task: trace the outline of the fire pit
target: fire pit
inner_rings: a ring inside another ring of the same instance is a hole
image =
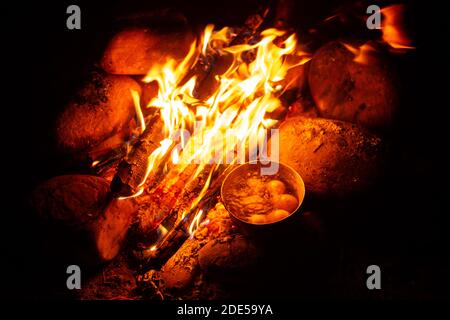
[[[272,271],[256,267],[263,261],[279,274],[289,265],[285,259],[298,251],[309,256],[302,261],[316,261],[313,251],[341,232],[338,226],[359,224],[354,217],[357,205],[376,197],[389,165],[392,134],[401,115],[402,97],[398,88],[401,78],[394,65],[415,49],[400,23],[404,6],[390,5],[381,9],[382,29],[367,29],[365,7],[357,3],[327,11],[315,22],[299,22],[293,1],[275,1],[245,7],[250,14],[239,21],[212,14],[210,24],[198,8],[138,9],[133,13],[114,17],[105,34],[98,35],[106,42],[93,66],[87,65],[86,79],[71,95],[66,95],[54,123],[55,155],[60,167],[47,179],[42,179],[30,195],[34,216],[46,228],[51,245],[45,248],[46,254],[68,260],[91,273],[79,298],[182,299],[225,298],[239,295],[238,289],[229,294],[225,282],[236,283],[246,277],[254,285]],[[264,190],[259,194],[259,183],[236,189],[248,173],[257,173]],[[254,238],[255,234],[277,240],[267,248]],[[118,279],[117,289],[102,290],[111,278]],[[277,164],[265,173],[261,162]],[[332,33],[336,26],[342,27],[343,34]],[[132,279],[132,284],[124,285],[122,279]],[[99,276],[98,270],[111,276]],[[235,199],[243,210],[236,209]]]

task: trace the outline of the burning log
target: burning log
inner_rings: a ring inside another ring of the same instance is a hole
[[[155,133],[161,132],[163,123],[160,119],[154,119],[155,124],[151,123],[140,137],[138,143],[134,146],[132,151],[128,157],[121,162],[118,172],[113,180],[112,187],[113,192],[121,196],[130,196],[137,193],[142,187],[147,177],[149,156],[155,151],[163,137],[159,135],[159,139],[155,140]],[[180,86],[190,79],[195,76],[198,80],[195,90],[194,95],[198,97],[211,94],[210,89],[215,87],[213,83],[217,83],[216,76],[221,73],[219,69],[225,69],[226,62],[222,61],[217,52],[203,52],[195,64],[179,83]],[[257,35],[257,30],[262,25],[263,18],[257,15],[248,21],[245,28],[239,33],[231,43],[236,44],[249,40]],[[174,202],[179,193],[175,193],[173,199],[170,197],[169,205],[174,206],[170,202]],[[161,215],[164,219],[165,214]],[[158,202],[158,199],[153,199]]]
[[[147,200],[148,206],[140,211],[137,221],[133,229],[133,235],[139,243],[146,245],[151,243],[155,235],[155,231],[161,222],[173,213],[177,215],[184,209],[190,209],[185,207],[190,205],[194,199],[198,196],[198,193],[204,184],[205,175],[210,172],[206,169],[197,177],[193,179],[194,173],[198,170],[198,165],[191,164],[182,170],[178,167],[175,167],[166,174],[161,182],[154,188],[150,192]]]
[[[358,49],[346,46],[339,42],[332,42],[319,49],[312,60],[309,73],[309,81],[311,93],[322,116],[328,118],[356,123],[368,128],[382,129],[387,128],[392,124],[398,102],[398,96],[396,89],[395,77],[388,68],[385,62],[374,55],[368,44]]]
[[[199,270],[197,255],[198,251],[204,243],[197,241],[191,241],[187,240],[176,254],[172,256],[162,268],[160,274],[162,282],[162,287],[165,291],[172,292],[182,291],[192,284],[196,275]]]
[[[364,191],[375,182],[380,173],[383,157],[383,145],[380,138],[363,130],[352,124],[339,121],[316,118],[293,117],[285,121],[280,127],[279,139],[280,147],[280,161],[291,166],[299,172],[305,183],[307,194],[312,194],[321,197],[334,197],[347,196]]]
[[[261,62],[259,63],[271,63],[272,60],[279,60],[272,57],[264,55],[264,51],[261,50],[262,46],[266,46],[270,43],[258,42],[258,48],[244,45],[254,44],[261,39],[260,29],[263,24],[264,18],[267,13],[267,9],[263,14],[251,16],[239,33],[232,38],[229,34],[225,35],[229,29],[223,29],[222,34],[218,39],[230,48],[234,48],[235,52],[231,51],[227,53],[210,45],[209,40],[213,34],[213,29],[211,25],[207,26],[203,35],[201,50],[194,56],[195,48],[193,45],[189,54],[186,58],[180,65],[185,70],[171,70],[176,74],[175,78],[180,77],[175,81],[176,88],[183,88],[183,94],[179,93],[175,94],[178,90],[170,91],[171,98],[181,102],[180,99],[191,100],[189,103],[182,101],[182,108],[173,114],[174,121],[177,116],[189,118],[186,115],[187,110],[181,111],[181,109],[195,107],[195,105],[205,103],[204,98],[211,96],[211,90],[216,91],[218,89],[213,83],[219,84],[218,75],[221,74],[219,69],[236,72],[237,64],[231,70],[223,65],[227,63],[221,60],[222,54],[229,56],[233,64],[243,60],[249,63],[252,57],[247,57],[254,55],[258,50]],[[157,145],[148,141],[149,137],[148,129],[141,136],[138,142],[133,149],[128,159],[122,162],[118,173],[113,181],[112,188],[114,192],[121,196],[130,196],[142,190],[144,184],[149,171],[155,171],[147,165],[152,152],[156,150]],[[236,85],[228,86],[228,93],[222,92],[217,93],[228,97],[229,103],[222,103],[218,97],[214,100],[226,108],[234,104],[233,108],[244,101],[237,103],[234,99],[240,99],[242,88]],[[295,48],[295,37],[291,35],[277,46],[272,47],[273,54],[283,56],[293,52]],[[253,65],[247,72],[255,73],[255,83],[259,88],[259,90],[263,90],[262,83],[264,79],[268,79],[268,75],[263,75],[264,72],[258,72],[257,65]],[[163,81],[158,72],[150,72],[144,81]],[[189,95],[187,83],[194,79],[195,81],[195,88],[190,99],[185,98]],[[273,41],[285,33],[276,32],[268,36],[273,30],[263,36]],[[284,77],[285,72],[280,73],[280,76],[276,77],[275,72],[271,72],[270,77],[277,81]],[[169,101],[156,101],[161,105],[165,105],[164,110],[175,101],[173,99]],[[269,104],[261,104],[271,108],[271,111],[275,110],[277,104],[275,99]],[[292,63],[288,62],[279,66],[280,69],[284,68],[288,69],[287,65]],[[195,63],[190,66],[192,56],[196,59]],[[169,90],[163,84],[159,90]],[[172,68],[169,63],[166,71],[162,76]],[[254,94],[258,93],[258,88],[253,88]],[[224,88],[226,82],[222,79],[221,83]],[[193,118],[200,115],[195,115],[192,113],[189,115]],[[297,80],[295,77],[288,81],[293,82]],[[215,103],[211,99],[207,104]],[[277,91],[284,86],[279,85]],[[247,90],[252,87],[247,84]],[[247,95],[252,92],[244,92]],[[179,112],[184,114],[177,115]],[[286,46],[283,50],[280,48]],[[305,72],[299,72],[303,75]],[[234,77],[239,76],[236,73]],[[227,117],[222,114],[223,118]],[[181,122],[185,122],[184,118]],[[164,95],[161,95],[163,100]],[[240,51],[242,55],[238,54]],[[170,83],[175,82],[171,80]]]
[[[192,237],[186,241],[176,253],[167,262],[162,268],[159,274],[161,282],[160,287],[162,291],[165,295],[185,295],[188,289],[195,288],[192,292],[201,287],[214,287],[228,275],[244,272],[250,267],[255,266],[260,256],[260,250],[252,244],[243,236],[238,234],[227,212],[220,202],[208,214],[204,223],[200,226]],[[208,276],[208,281],[202,280]],[[203,289],[198,291],[207,291]]]
[[[194,39],[193,33],[186,29],[182,31],[174,32],[165,32],[152,28],[130,28],[117,33],[110,41],[105,51],[100,63],[102,68],[107,72],[112,74],[133,75],[144,75],[149,71],[152,66],[165,63],[169,59],[181,60],[185,57],[189,50],[190,46]]]
[[[198,258],[199,253],[206,244],[214,241],[214,239],[227,237],[231,238],[236,233],[236,229],[232,223],[227,211],[221,203],[217,203],[208,213],[204,222],[198,228],[169,259],[163,265],[160,271],[152,270],[146,272],[144,276],[138,277],[138,284],[143,286],[150,277],[146,275],[154,275],[158,279],[158,283],[157,287],[167,296],[185,295],[188,289],[193,287],[210,285],[197,280],[202,276]],[[201,290],[190,290],[191,294]]]
[[[111,189],[116,195],[123,196],[130,196],[138,192],[141,186],[145,180],[148,167],[148,159],[151,153],[159,146],[159,142],[163,139],[163,132],[164,124],[158,113],[152,117],[152,118],[147,125],[145,130],[141,135],[129,154],[120,163],[117,172],[114,177],[111,184]]]
[[[134,114],[134,107],[130,89],[140,93],[140,87],[133,79],[123,76],[106,75],[98,72],[94,72],[89,80],[76,96],[67,106],[57,120],[56,129],[56,136],[58,147],[63,153],[75,153],[89,150],[95,147],[102,149],[99,145],[107,139],[118,135],[118,139],[121,140],[131,133],[130,122]]]
[[[210,210],[216,202],[222,183],[227,174],[234,166],[223,166],[218,169],[219,173],[202,198],[194,205],[191,204],[188,212],[180,216],[179,211],[187,209],[182,207],[191,200],[189,197],[182,197],[180,202],[172,212],[161,224],[164,228],[171,223],[171,230],[166,233],[148,250],[138,251],[138,258],[141,264],[143,272],[150,269],[160,269],[172,256],[176,252],[181,250],[186,251],[179,248],[191,241],[186,241],[194,232],[194,223],[199,224],[199,219],[203,217],[203,212],[209,212],[208,219],[215,221],[209,226],[219,225],[217,224],[225,225],[223,217],[225,215],[227,219],[224,220],[230,220],[227,212],[222,205],[217,204],[215,208]],[[145,222],[148,218],[143,214],[138,222]],[[231,228],[219,228],[218,232],[220,233]],[[196,231],[196,240],[200,234]],[[141,234],[140,238],[143,238]]]
[[[220,54],[214,50],[205,50],[207,51],[202,53],[194,66],[181,82],[182,84],[194,76],[198,77],[194,91],[194,96],[199,99],[202,99],[208,97],[216,90],[217,90],[218,84],[217,76],[223,75],[232,64],[234,58],[230,55]],[[244,44],[252,44],[259,39],[261,28],[263,25],[264,20],[268,13],[267,8],[259,13],[252,15],[247,18],[243,27],[237,30],[237,33],[228,45],[232,46]],[[248,51],[243,54],[243,60],[247,63],[249,63],[255,59],[255,51]]]
[[[66,230],[65,239],[54,239],[58,242],[65,241],[69,244],[64,250],[70,251],[69,248],[74,248],[74,252],[70,252],[72,258],[77,257],[84,263],[91,265],[108,261],[114,258],[119,251],[133,218],[137,212],[137,207],[133,198],[125,201],[111,200],[109,194],[109,184],[107,180],[95,176],[79,175],[68,175],[55,177],[39,185],[33,195],[32,202],[39,218],[50,225]]]

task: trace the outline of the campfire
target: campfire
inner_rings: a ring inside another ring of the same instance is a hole
[[[278,7],[264,7],[247,18],[243,25],[219,27],[209,23],[193,31],[184,20],[181,28],[169,29],[129,25],[113,35],[89,78],[61,112],[55,125],[58,150],[68,162],[78,163],[79,172],[52,178],[39,185],[33,195],[33,205],[38,216],[54,228],[67,231],[64,237],[57,239],[74,248],[76,263],[87,268],[108,267],[120,261],[132,269],[137,296],[155,299],[204,297],[207,291],[203,276],[251,268],[264,253],[264,243],[272,240],[271,229],[256,238],[233,215],[223,193],[224,182],[237,168],[254,163],[262,170],[253,172],[255,179],[242,172],[242,191],[232,189],[231,196],[244,192],[238,199],[252,218],[243,224],[262,226],[283,223],[280,233],[288,233],[300,224],[305,228],[316,228],[315,223],[309,225],[307,212],[314,204],[340,200],[348,201],[369,191],[375,185],[385,163],[388,131],[395,123],[400,99],[396,90],[395,74],[386,56],[405,54],[414,47],[399,24],[403,6],[395,5],[381,8],[382,27],[371,39],[335,39],[318,45],[320,30],[311,28],[311,33],[303,39],[289,23],[289,1],[281,1]],[[341,12],[325,19],[325,25],[348,13]],[[269,198],[269,203],[258,195],[258,189]],[[264,214],[270,211],[273,219],[264,218]]]

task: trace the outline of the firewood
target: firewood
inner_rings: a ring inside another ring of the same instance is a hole
[[[372,129],[385,129],[391,127],[398,104],[398,85],[395,81],[395,75],[390,69],[386,62],[373,54],[370,60],[365,63],[354,61],[356,55],[351,52],[340,42],[333,42],[324,46],[317,51],[312,60],[309,72],[309,82],[312,95],[322,116],[322,117],[351,122]]]
[[[156,187],[152,188],[146,200],[147,205],[141,208],[137,218],[137,222],[133,225],[132,232],[133,238],[140,244],[146,245],[152,242],[156,229],[161,222],[171,214],[175,212],[175,214],[191,203],[195,198],[203,185],[203,180],[207,170],[194,179],[191,178],[196,171],[199,165],[192,164],[187,166],[183,171],[179,167],[175,167],[166,174],[162,180],[158,183]]]
[[[174,167],[155,188],[152,189],[145,201],[148,205],[142,209],[138,216],[137,223],[133,226],[132,233],[140,245],[146,245],[152,241],[156,229],[161,222],[172,215],[177,222],[172,231],[167,235],[168,243],[163,243],[161,247],[154,254],[144,258],[147,260],[146,267],[154,267],[166,262],[166,255],[179,247],[188,236],[188,232],[189,224],[192,220],[196,212],[201,209],[207,211],[214,205],[219,194],[222,183],[227,174],[234,167],[231,165],[220,165],[217,169],[215,165],[211,165],[204,167],[197,177],[193,179],[194,173],[198,170],[198,165],[192,164],[180,171],[180,167]],[[204,188],[205,182],[212,170],[215,170],[208,189],[201,199],[193,206],[193,201],[197,198],[200,191]],[[180,220],[180,213],[185,212],[185,219]],[[159,255],[155,262],[152,256]],[[161,255],[159,251],[166,251]]]
[[[74,247],[77,252],[67,252],[74,260],[86,264],[93,265],[111,260],[116,256],[121,247],[133,218],[137,212],[137,207],[134,199],[120,200],[110,198],[109,181],[99,177],[83,175],[68,175],[55,177],[43,183],[36,188],[32,198],[33,205],[40,220],[51,227],[67,231],[63,239],[54,239],[55,243],[64,242],[69,243],[70,247]]]
[[[96,161],[101,162],[103,167],[107,162],[117,161],[117,157],[124,157],[126,154],[127,148],[124,142],[125,138],[128,138],[129,134],[130,128],[126,128],[123,130],[115,134],[101,142],[84,153],[79,154],[81,160],[87,160],[91,167],[95,160]],[[76,155],[72,155],[71,160],[75,161],[78,160]],[[96,170],[98,174],[97,175],[103,176]],[[94,167],[98,166],[96,162]]]
[[[142,185],[144,176],[146,171],[146,162],[151,153],[159,146],[158,142],[163,139],[161,135],[159,139],[154,139],[155,133],[162,131],[162,120],[155,119],[153,124],[148,125],[146,130],[139,138],[138,143],[134,146],[130,156],[123,160],[120,165],[117,173],[113,180],[112,189],[117,195],[124,196],[129,196],[136,193]],[[201,98],[209,95],[217,82],[216,75],[226,70],[225,65],[230,62],[224,56],[220,56],[217,52],[208,51],[200,56],[196,64],[190,70],[185,77],[181,80],[180,85],[183,84],[194,76],[197,76],[197,83],[194,92],[194,96]],[[249,18],[239,34],[235,37],[231,43],[233,45],[249,41],[258,35],[258,31],[262,24],[264,16],[256,15]],[[169,203],[177,200],[172,197]],[[154,219],[145,219],[151,221]]]
[[[280,126],[279,137],[279,150],[280,162],[292,166],[302,177],[305,183],[307,195],[312,195],[323,198],[336,197],[344,197],[360,193],[365,191],[376,182],[376,178],[381,176],[384,161],[385,149],[383,142],[378,136],[367,132],[350,123],[340,121],[317,118],[294,117],[288,119]]]
[[[159,143],[163,138],[163,132],[164,124],[158,112],[148,122],[145,131],[140,136],[137,141],[133,146],[130,152],[120,163],[111,184],[111,190],[118,196],[130,196],[139,191],[140,185],[144,182],[147,166],[148,158],[155,149],[159,147]]]
[[[157,267],[157,271],[153,269],[149,271],[143,270],[146,275],[155,275],[156,272],[159,280],[159,289],[166,295],[174,296],[186,294],[187,290],[192,293],[200,290],[190,290],[190,288],[199,286],[198,279],[201,274],[198,261],[198,256],[201,249],[209,242],[217,238],[228,237],[236,233],[236,229],[223,205],[219,202],[209,211],[206,217],[207,223],[201,224],[192,236],[187,239],[180,247],[161,267]],[[149,276],[144,276],[137,279],[142,279],[149,278]],[[200,285],[205,285],[201,282]]]
[[[302,64],[294,67],[288,70],[286,74],[286,77],[283,82],[291,88],[294,88],[300,92],[305,89],[307,82],[308,68],[309,64]],[[300,60],[295,58],[291,56],[287,56],[287,61],[292,60],[296,62]]]
[[[183,290],[192,285],[194,279],[199,269],[197,257],[196,255],[201,245],[198,241],[194,241],[186,241],[178,251],[167,262],[162,268],[160,274],[162,282],[162,288],[166,291],[170,291],[170,292]]]
[[[117,33],[109,42],[100,63],[102,68],[107,72],[112,74],[133,75],[145,75],[153,65],[164,64],[169,59],[181,60],[185,57],[189,50],[190,45],[194,41],[194,37],[191,31],[187,29],[180,31],[163,32],[154,28],[130,28]]]
[[[228,68],[232,64],[233,58],[231,55],[220,54],[217,52],[210,50],[205,53],[200,55],[196,63],[185,76],[181,83],[182,85],[194,76],[197,78],[196,85],[193,92],[194,97],[201,99],[207,98],[217,89],[218,83],[217,76],[223,74]],[[261,13],[255,14],[248,17],[243,27],[235,30],[239,31],[230,42],[229,46],[252,43],[258,39],[264,20],[267,14],[267,9],[264,12],[260,9]],[[254,52],[246,52],[243,57],[243,58],[246,63],[250,63],[254,58]]]
[[[117,76],[102,74],[104,73],[94,72],[89,80],[72,100],[68,104],[57,120],[56,129],[56,137],[59,150],[64,153],[72,153],[88,151],[107,139],[118,134],[120,139],[130,133],[130,122],[134,115],[134,107],[130,90],[134,90],[140,94],[140,86],[132,79],[125,76]]]

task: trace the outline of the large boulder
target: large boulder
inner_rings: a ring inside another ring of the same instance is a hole
[[[137,212],[137,206],[134,199],[118,200],[109,198],[109,182],[101,177],[83,175],[68,175],[64,176],[58,176],[44,182],[37,187],[32,196],[32,203],[38,218],[50,231],[57,231],[58,237],[51,241],[60,252],[61,255],[69,255],[72,261],[93,265],[109,261],[117,255],[121,247],[133,218]]]
[[[294,117],[287,120],[280,126],[279,135],[279,158],[281,162],[291,166],[301,175],[305,183],[306,193],[321,197],[339,197],[352,195],[367,190],[375,181],[380,172],[383,161],[384,149],[382,141],[379,137],[363,130],[353,124],[340,121],[317,118]]]
[[[109,75],[102,73],[94,72],[90,78],[70,102],[59,116],[57,120],[56,129],[56,137],[58,150],[62,153],[71,154],[88,150],[96,147],[103,142],[118,135],[125,136],[131,132],[130,124],[135,114],[135,110],[130,90],[134,90],[140,94],[141,89],[137,82],[130,77],[124,76]]]
[[[340,42],[331,42],[318,50],[311,61],[308,78],[312,95],[322,117],[351,122],[370,129],[384,130],[390,127],[394,119],[398,104],[398,86],[395,75],[389,65],[382,59],[369,49],[363,50],[356,55]]]
[[[146,75],[152,66],[164,64],[169,59],[174,59],[180,61],[186,56],[189,51],[190,46],[195,39],[194,34],[187,29],[179,31],[164,32],[160,30],[152,28],[135,27],[126,29],[116,34],[109,42],[100,63],[101,67],[107,72],[112,74],[133,75]]]

